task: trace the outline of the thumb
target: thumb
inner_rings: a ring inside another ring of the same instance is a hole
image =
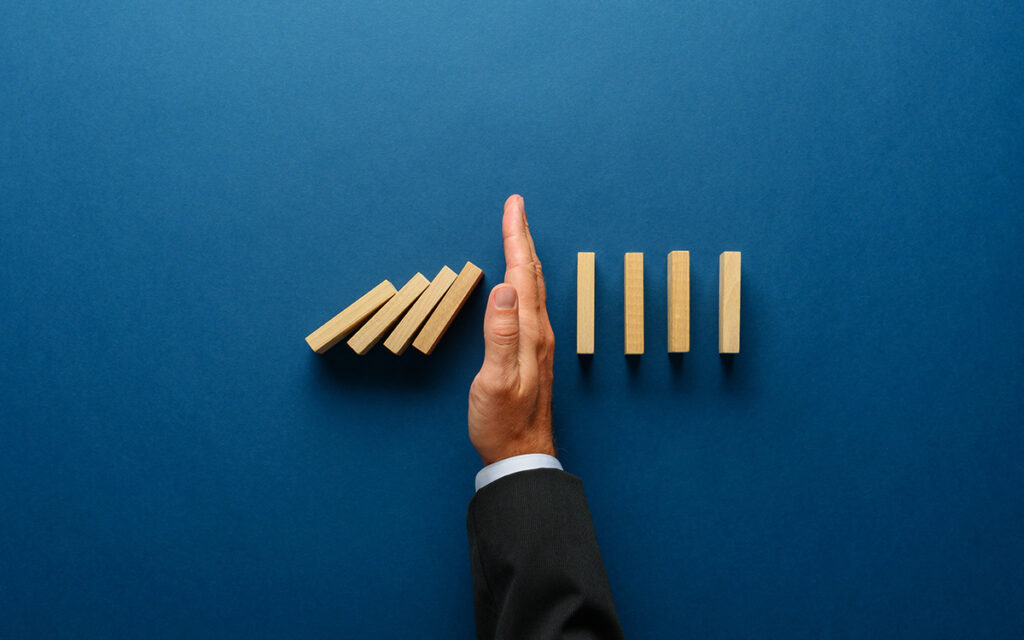
[[[515,288],[508,284],[499,284],[492,290],[487,306],[484,319],[485,356],[483,368],[485,375],[497,376],[501,382],[510,383],[518,373],[519,359],[519,329],[518,296]]]

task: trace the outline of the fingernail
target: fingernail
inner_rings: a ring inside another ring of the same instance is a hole
[[[496,309],[506,310],[515,308],[517,297],[515,288],[511,286],[503,286],[496,291],[494,297]]]

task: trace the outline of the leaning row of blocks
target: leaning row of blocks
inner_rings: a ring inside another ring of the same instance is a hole
[[[468,261],[458,274],[445,265],[433,279],[429,280],[418,272],[398,291],[387,279],[369,291],[307,337],[306,342],[317,353],[323,354],[355,330],[347,344],[359,355],[365,354],[388,333],[384,346],[396,355],[402,354],[411,345],[425,354],[431,354],[483,276],[482,270]]]
[[[690,351],[690,276],[688,251],[673,251],[668,254],[668,304],[667,349],[669,353],[684,353]],[[740,314],[741,252],[728,251],[720,254],[719,263],[719,353],[739,353]],[[624,253],[624,303],[625,355],[644,354],[644,304],[643,253]],[[577,255],[577,354],[594,354],[595,310],[595,253],[580,251]]]

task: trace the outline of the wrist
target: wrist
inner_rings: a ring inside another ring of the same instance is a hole
[[[543,454],[556,457],[556,451],[552,438],[547,438],[536,441],[508,443],[502,446],[491,449],[477,448],[482,461],[485,466],[511,457],[529,454]]]

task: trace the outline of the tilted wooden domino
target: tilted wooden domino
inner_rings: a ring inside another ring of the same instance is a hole
[[[690,351],[690,286],[689,251],[673,251],[668,254],[668,272],[667,276],[668,300],[668,335],[667,340],[669,353],[684,353]]]
[[[578,252],[577,257],[577,354],[594,354],[595,315],[595,254],[591,252]]]
[[[370,318],[348,341],[348,345],[359,355],[363,355],[371,349],[391,328],[429,285],[429,281],[421,273],[417,273]]]
[[[321,354],[326,352],[350,333],[372,314],[389,300],[396,293],[396,289],[389,280],[384,280],[312,333],[306,337],[306,341],[315,352]]]
[[[644,354],[644,312],[643,253],[626,253],[624,257],[624,300],[625,354],[630,355]]]
[[[394,354],[401,355],[413,341],[417,332],[455,280],[458,275],[447,266],[443,266],[426,289],[418,298],[385,341],[384,346]]]
[[[741,252],[735,251],[727,251],[720,254],[719,275],[719,353],[740,353],[740,305],[741,283]]]
[[[483,271],[470,262],[467,262],[438,305],[426,322],[413,342],[413,347],[425,354],[431,353],[445,333],[473,290],[483,277]]]

